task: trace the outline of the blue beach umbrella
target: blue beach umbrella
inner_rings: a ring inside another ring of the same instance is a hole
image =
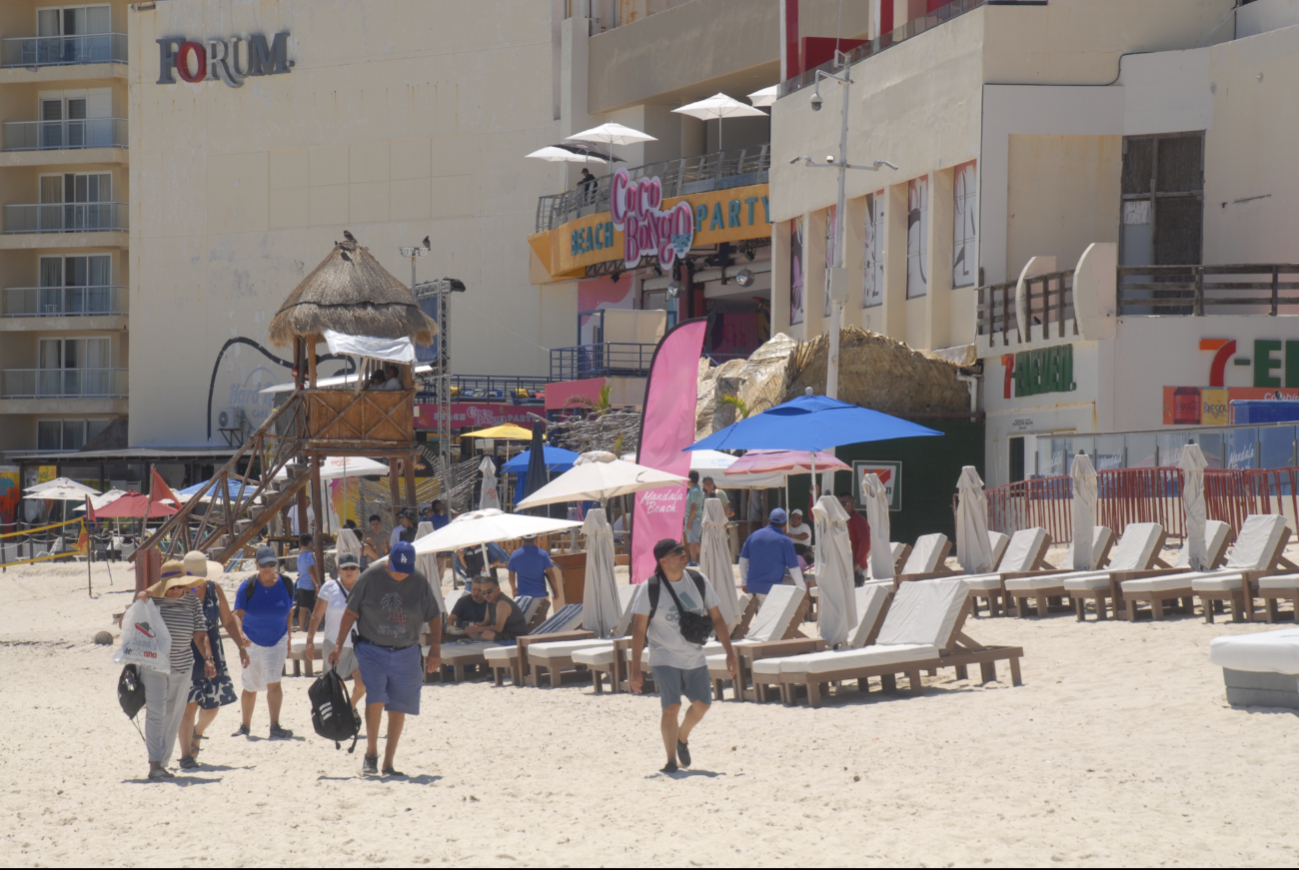
[[[737,422],[686,448],[690,451],[710,449],[716,450],[761,449],[819,451],[844,445],[909,437],[939,436],[943,433],[894,416],[819,395],[806,395]]]

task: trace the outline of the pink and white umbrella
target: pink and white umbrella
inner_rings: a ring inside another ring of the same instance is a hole
[[[763,474],[776,473],[785,475],[818,473],[825,471],[851,470],[851,467],[830,453],[823,451],[765,450],[751,450],[726,469],[726,474],[757,473]]]

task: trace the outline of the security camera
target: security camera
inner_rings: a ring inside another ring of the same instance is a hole
[[[813,93],[810,104],[813,111],[820,111],[822,107],[823,103],[822,99],[818,91]]]

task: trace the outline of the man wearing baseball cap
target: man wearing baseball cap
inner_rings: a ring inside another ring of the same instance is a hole
[[[773,585],[782,585],[787,571],[798,588],[806,589],[793,543],[784,530],[787,520],[786,511],[781,508],[776,508],[769,513],[769,525],[750,535],[742,549],[739,562],[744,591],[754,595],[763,601]]]
[[[353,649],[367,693],[366,718],[367,749],[362,768],[363,775],[379,775],[377,743],[383,711],[388,711],[388,726],[382,776],[404,776],[394,769],[395,755],[406,715],[418,715],[423,677],[420,666],[420,639],[426,623],[431,647],[423,669],[432,674],[439,670],[442,617],[427,578],[416,570],[416,553],[410,542],[400,541],[393,547],[386,565],[375,565],[362,574],[351,590],[328,663],[336,668],[349,633],[356,627]]]
[[[243,669],[241,703],[242,723],[235,735],[250,736],[251,722],[258,692],[265,692],[271,722],[270,739],[289,739],[293,732],[280,726],[280,715],[283,698],[281,679],[291,639],[294,590],[291,581],[278,571],[278,557],[273,547],[263,546],[255,552],[258,574],[242,583],[236,594],[234,614],[241,633],[248,642],[246,649],[250,663]]]

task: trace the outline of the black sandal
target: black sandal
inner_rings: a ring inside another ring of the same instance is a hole
[[[207,739],[205,735],[195,733],[192,734],[191,749],[191,756],[196,758],[199,752],[202,751],[202,747],[199,741]]]
[[[393,767],[383,768],[382,775],[386,777],[397,777],[406,778],[405,774],[394,769]]]

